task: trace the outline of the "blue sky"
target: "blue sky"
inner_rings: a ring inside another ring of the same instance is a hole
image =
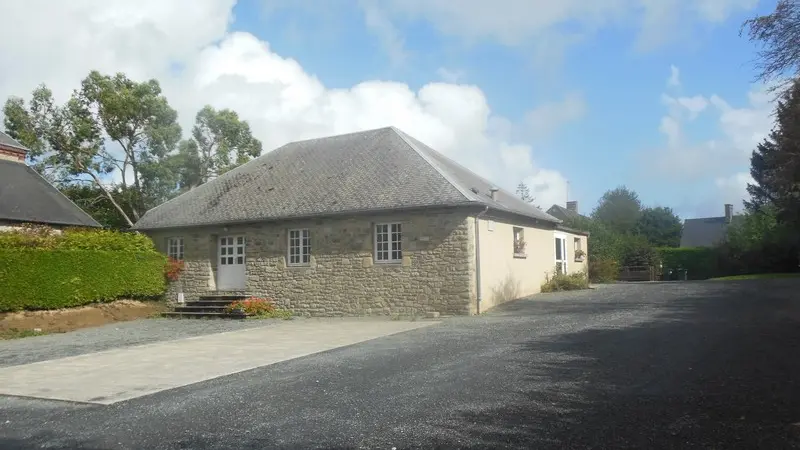
[[[493,112],[515,122],[523,122],[526,112],[545,102],[557,102],[570,92],[579,92],[585,104],[585,114],[563,124],[545,139],[532,140],[534,158],[538,165],[561,172],[570,182],[570,196],[579,201],[582,210],[588,212],[604,191],[622,183],[638,191],[644,203],[671,206],[684,217],[721,214],[723,201],[733,201],[716,191],[715,178],[747,171],[747,160],[741,157],[730,171],[687,181],[681,180],[680,172],[656,177],[642,160],[642,153],[664,148],[666,140],[658,127],[667,110],[660,98],[667,90],[671,66],[679,68],[681,84],[675,95],[717,95],[736,108],[746,108],[754,76],[751,62],[755,47],[737,34],[744,18],[773,10],[774,2],[761,2],[756,8],[737,10],[720,23],[697,23],[687,35],[646,50],[636,49],[637,30],[632,27],[604,28],[566,50],[561,58],[539,61],[530,44],[508,45],[489,38],[470,42],[458,36],[444,34],[426,19],[393,21],[408,56],[401,62],[394,61],[389,50],[366,24],[363,11],[357,2],[338,1],[336,9],[283,6],[265,9],[263,2],[247,1],[236,5],[234,29],[250,32],[267,42],[276,53],[296,59],[307,72],[317,76],[327,87],[344,88],[372,79],[401,81],[416,90],[428,82],[441,80],[440,69],[461,73],[458,82],[477,85],[485,95]],[[716,115],[710,114],[699,116],[684,132],[690,142],[719,139],[722,134]]]
[[[59,101],[67,98],[91,69],[107,73],[124,72],[133,79],[158,78],[186,133],[190,129],[196,112],[205,105],[236,110],[248,123],[267,151],[290,141],[394,125],[510,191],[522,180],[530,185],[540,207],[578,199],[581,211],[588,214],[605,191],[623,184],[636,190],[646,205],[670,206],[683,218],[722,215],[724,202],[740,208],[748,179],[749,153],[771,128],[771,99],[753,79],[754,46],[738,35],[743,19],[774,10],[775,0],[558,0],[289,0],[164,0],[51,2],[44,9],[35,1],[0,2],[0,16],[20,26],[0,28],[0,66],[16,69],[0,73],[0,98],[27,94],[40,83],[47,83]]]

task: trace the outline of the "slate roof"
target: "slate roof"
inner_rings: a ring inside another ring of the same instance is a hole
[[[350,213],[441,206],[480,205],[552,223],[561,222],[503,189],[497,190],[494,201],[489,196],[493,184],[394,127],[372,130],[290,143],[263,155],[223,175],[148,211],[135,225],[134,229],[151,229],[288,219]]]
[[[0,146],[4,146],[13,147],[27,152],[27,150],[24,146],[7,134],[1,131],[0,132]]]
[[[683,247],[711,247],[723,240],[726,235],[729,224],[726,221],[726,217],[718,217],[687,219],[684,222],[680,246]],[[731,220],[734,222],[741,220],[741,216],[733,216]]]
[[[554,204],[547,211],[546,213],[563,221],[565,221],[568,219],[572,219],[582,217],[580,214],[575,211],[566,208],[560,205]]]
[[[21,162],[0,159],[0,221],[26,222],[59,225],[99,227],[102,226],[75,204],[34,170]]]

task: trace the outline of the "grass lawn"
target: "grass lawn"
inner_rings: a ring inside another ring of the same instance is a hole
[[[772,273],[768,274],[758,274],[740,275],[730,276],[724,277],[714,278],[711,280],[742,280],[765,279],[772,279],[791,278],[795,278],[800,277],[800,273]]]

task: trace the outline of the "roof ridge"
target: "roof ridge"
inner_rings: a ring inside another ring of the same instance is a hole
[[[475,195],[472,191],[465,189],[456,182],[440,167],[438,163],[434,161],[423,152],[410,140],[408,135],[394,126],[390,127],[397,135],[438,173],[449,183],[456,189],[466,198],[471,201],[479,201],[473,196]]]

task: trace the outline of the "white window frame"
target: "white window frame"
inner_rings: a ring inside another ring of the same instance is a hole
[[[554,251],[554,256],[556,265],[561,262],[562,268],[564,274],[568,273],[568,263],[566,239],[566,235],[562,234],[554,234],[554,246],[557,239],[561,239],[561,244],[562,258],[560,261],[558,258],[557,252],[555,252],[555,247],[553,247]]]
[[[374,227],[373,255],[375,263],[386,264],[401,263],[403,258],[402,235],[403,231],[401,222],[391,222],[389,223],[376,223]],[[386,241],[379,241],[379,235],[386,235]],[[379,249],[379,244],[386,244],[386,249]],[[398,244],[398,250],[393,250],[393,244]],[[382,257],[386,253],[386,259]],[[385,232],[383,229],[385,226]]]
[[[525,241],[524,234],[525,228],[523,227],[512,226],[512,251],[514,256],[518,257],[522,257],[527,255],[527,242]],[[525,242],[526,246],[521,253],[516,251],[517,243],[520,241]]]
[[[299,228],[297,229],[290,229],[287,233],[287,264],[290,266],[309,266],[311,262],[312,243],[311,240],[309,228]],[[298,261],[292,261],[292,249],[297,247],[298,253],[293,256],[298,256]],[[302,243],[305,238],[307,240],[307,244]],[[293,239],[293,233],[298,235]]]
[[[169,237],[167,240],[167,255],[171,258],[177,260],[184,261],[184,241],[183,237],[177,236],[175,237]]]

